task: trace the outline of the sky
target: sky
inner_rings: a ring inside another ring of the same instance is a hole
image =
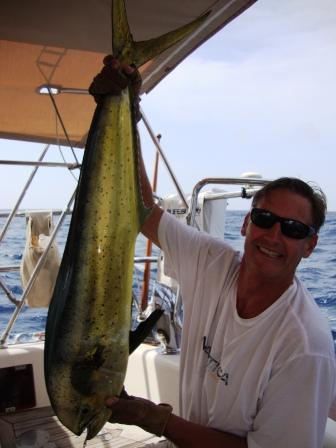
[[[335,171],[336,167],[336,84],[336,0],[258,0],[255,4],[192,54],[171,73],[150,93],[142,96],[141,105],[155,133],[162,135],[161,144],[184,192],[188,194],[199,180],[208,177],[237,177],[246,172],[257,172],[267,179],[283,176],[294,176],[317,183],[327,194],[329,211],[336,211]],[[58,169],[41,170],[22,204],[22,208],[63,208],[76,184],[72,177]],[[0,209],[12,208],[32,168],[0,167],[0,182],[1,192]],[[41,145],[0,141],[0,159],[25,158],[29,160],[36,159],[41,151]],[[140,125],[144,158],[151,179],[155,149]],[[160,163],[158,193],[163,196],[176,192],[164,166]],[[230,209],[247,209],[250,201],[236,199],[229,202]],[[56,148],[49,160],[60,161]]]

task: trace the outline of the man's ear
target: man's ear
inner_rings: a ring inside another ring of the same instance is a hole
[[[241,234],[242,236],[246,236],[246,231],[250,218],[250,212],[245,216],[243,224],[241,228]]]
[[[314,249],[318,241],[318,235],[316,233],[307,240],[305,251],[303,255],[303,258],[307,258],[310,256]]]

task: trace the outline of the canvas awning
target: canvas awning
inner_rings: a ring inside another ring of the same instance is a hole
[[[94,75],[101,69],[103,56],[111,52],[111,0],[11,0],[0,2],[1,25],[0,30],[0,138],[67,144],[62,131],[56,122],[55,113],[49,96],[37,93],[39,86],[47,83],[65,88],[87,89]],[[189,22],[209,10],[212,10],[205,23],[192,37],[168,50],[141,68],[143,79],[143,91],[148,92],[180,62],[197,47],[257,0],[126,0],[127,13],[134,40],[145,40],[167,32]],[[86,94],[62,93],[54,97],[73,146],[83,147],[95,104],[91,97]]]

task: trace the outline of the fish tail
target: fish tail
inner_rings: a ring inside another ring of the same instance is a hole
[[[192,33],[204,22],[210,11],[206,13],[187,24],[158,37],[144,41],[134,42],[128,23],[124,0],[113,0],[112,5],[112,16],[113,20],[112,41],[113,54],[122,62],[130,64],[132,63],[139,67],[145,63]]]

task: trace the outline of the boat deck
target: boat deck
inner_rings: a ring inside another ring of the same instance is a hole
[[[36,446],[42,446],[47,448],[83,447],[85,440],[85,435],[76,436],[61,424],[54,415],[51,407],[46,407],[10,414],[0,415],[0,448],[33,448]],[[98,448],[103,447],[124,448],[122,447],[134,448],[146,446],[146,444],[153,443],[159,441],[160,439],[136,427],[116,424],[107,423],[99,434],[94,438],[87,442],[85,446]],[[36,436],[42,439],[40,444],[36,443]]]

